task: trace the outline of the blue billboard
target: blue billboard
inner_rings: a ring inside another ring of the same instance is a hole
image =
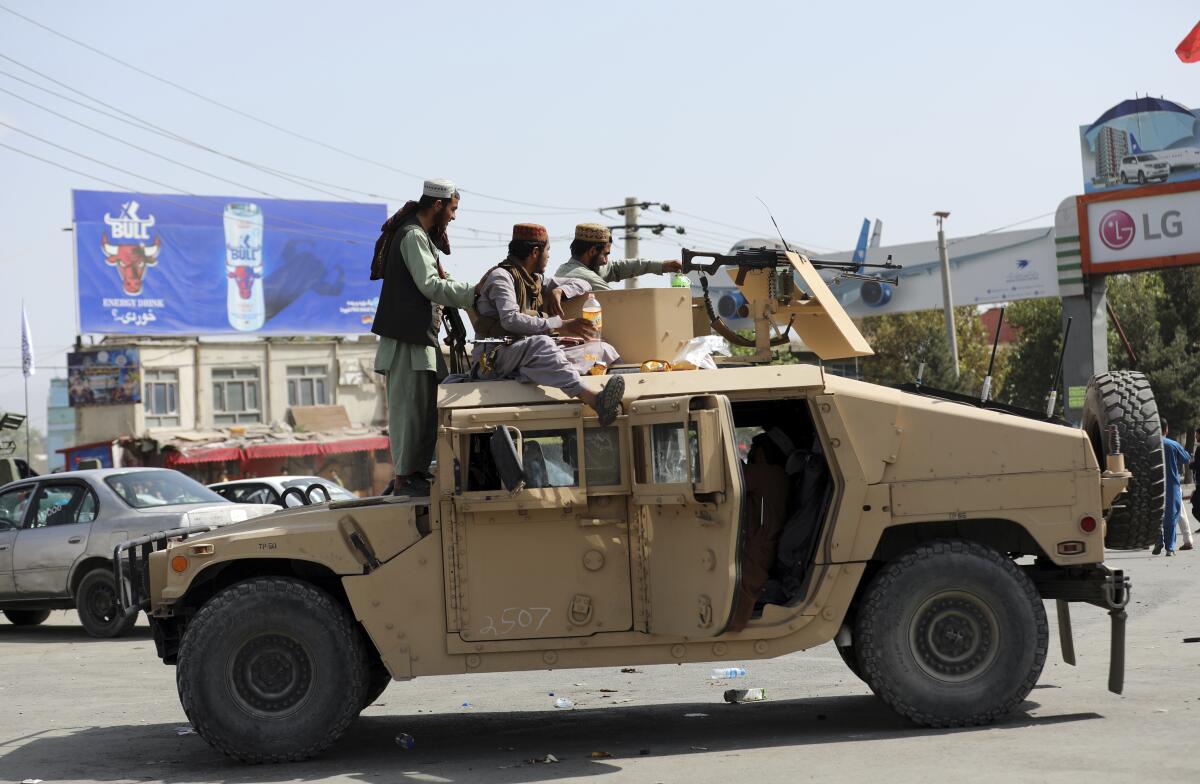
[[[80,329],[83,334],[169,335],[174,334],[332,335],[369,333],[378,299],[379,282],[369,280],[370,260],[381,225],[387,217],[385,204],[372,204],[88,191],[73,191]]]

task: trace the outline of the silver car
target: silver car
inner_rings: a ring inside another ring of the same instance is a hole
[[[174,528],[225,525],[277,511],[278,506],[231,503],[179,471],[157,468],[128,468],[73,471],[20,480],[0,487],[0,609],[14,625],[40,625],[53,609],[76,609],[86,632],[97,637],[116,637],[128,632],[136,622],[136,613],[127,619],[119,610],[112,561],[114,546],[145,534]]]

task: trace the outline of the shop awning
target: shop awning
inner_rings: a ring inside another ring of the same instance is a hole
[[[186,464],[196,464],[210,462],[241,461],[242,457],[242,450],[237,447],[211,447],[180,450],[171,452],[165,457],[164,464],[169,467]]]
[[[298,457],[321,454],[322,444],[315,442],[299,442],[264,444],[251,444],[246,446],[243,451],[245,460]]]
[[[342,439],[321,444],[321,450],[323,454],[332,454],[363,451],[371,451],[389,448],[389,440],[387,436],[376,435],[358,438]]]

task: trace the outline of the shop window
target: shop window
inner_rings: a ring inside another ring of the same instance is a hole
[[[328,386],[328,367],[324,365],[306,365],[304,366],[287,366],[287,376],[288,406],[298,406],[329,405]]]
[[[166,427],[178,427],[180,423],[178,402],[179,398],[178,370],[152,369],[145,369],[143,373],[144,383],[144,393],[143,402],[145,413],[145,423],[147,428]]]
[[[259,390],[259,368],[220,368],[212,370],[214,424],[228,424],[257,423],[262,421]]]

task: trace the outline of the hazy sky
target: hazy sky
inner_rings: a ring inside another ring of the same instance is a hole
[[[474,278],[502,257],[501,239],[514,221],[535,219],[559,236],[628,195],[671,204],[673,214],[647,216],[687,226],[689,247],[725,250],[735,239],[770,231],[757,195],[770,204],[788,237],[822,249],[852,247],[863,216],[883,218],[885,244],[932,238],[934,210],[950,210],[950,236],[981,232],[1053,211],[1063,197],[1082,191],[1077,128],[1134,93],[1166,96],[1191,107],[1200,101],[1200,65],[1182,65],[1172,49],[1200,18],[1200,6],[1193,2],[819,3],[804,2],[408,3],[221,2],[133,4],[0,0],[4,6],[163,79],[379,164],[365,163],[248,120],[123,66],[0,10],[1,89],[198,169],[290,198],[324,199],[328,196],[103,117],[10,78],[10,74],[72,96],[14,63],[23,64],[140,119],[243,159],[359,191],[405,198],[418,194],[419,181],[390,169],[452,178],[469,191],[557,208],[528,207],[472,195],[462,203],[456,228],[449,266],[457,278]],[[19,304],[26,299],[40,367],[30,386],[33,420],[43,426],[48,379],[64,374],[65,352],[76,335],[69,191],[112,187],[0,148],[0,409],[23,410],[19,352]],[[192,193],[240,195],[231,185],[133,150],[0,91],[0,121],[79,153]],[[0,126],[0,143],[145,192],[171,191]],[[677,257],[677,243],[643,242],[643,256]],[[552,246],[552,264],[568,257],[564,241]]]

